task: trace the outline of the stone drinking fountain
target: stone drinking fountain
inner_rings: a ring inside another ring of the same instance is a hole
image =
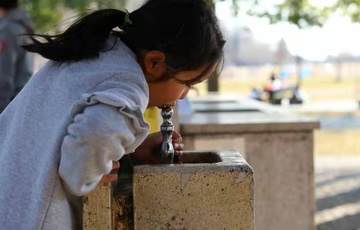
[[[163,135],[163,142],[161,146],[161,157],[163,164],[153,165],[137,165],[133,166],[128,156],[122,157],[121,166],[117,183],[101,186],[87,196],[83,198],[83,230],[99,229],[104,230],[183,230],[212,229],[247,230],[254,229],[254,171],[238,152],[234,151],[185,151],[180,159],[174,158],[174,150],[171,139],[174,128],[171,119],[173,112],[171,108],[164,107],[161,113],[163,120],[161,131]]]

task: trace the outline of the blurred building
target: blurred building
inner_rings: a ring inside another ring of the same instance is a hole
[[[272,64],[284,64],[293,62],[294,58],[290,53],[284,40],[285,39],[281,39],[278,44],[265,44],[256,40],[253,35],[249,28],[236,26],[231,28],[227,28],[224,24],[223,28],[227,41],[225,46],[226,64],[228,66],[240,66],[244,65],[251,66],[255,65]]]

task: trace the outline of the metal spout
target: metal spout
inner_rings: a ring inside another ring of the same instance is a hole
[[[172,108],[165,106],[162,108],[161,115],[163,119],[163,122],[160,128],[162,135],[161,156],[162,163],[167,164],[173,164],[174,158],[174,148],[172,142],[172,137],[174,129],[174,125],[171,121],[172,115],[173,117],[173,112]]]

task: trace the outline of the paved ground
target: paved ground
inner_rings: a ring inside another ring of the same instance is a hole
[[[335,157],[333,156],[329,157],[321,156],[315,158],[316,188],[316,199],[317,209],[316,218],[317,230],[360,230],[360,156],[352,157]]]

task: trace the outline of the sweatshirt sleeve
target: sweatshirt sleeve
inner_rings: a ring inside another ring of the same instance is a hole
[[[140,122],[143,118],[140,110],[130,110],[126,107],[120,108],[117,106],[101,103],[92,104],[92,100],[88,100],[88,106],[85,107],[82,113],[77,113],[74,117],[74,121],[68,128],[68,134],[64,139],[61,149],[61,158],[59,168],[59,173],[67,189],[73,194],[78,196],[82,196],[93,190],[98,184],[104,174],[110,173],[112,166],[112,161],[117,161],[125,154],[132,152],[146,137],[148,130],[147,122],[140,126]],[[95,95],[95,101],[99,102]]]

